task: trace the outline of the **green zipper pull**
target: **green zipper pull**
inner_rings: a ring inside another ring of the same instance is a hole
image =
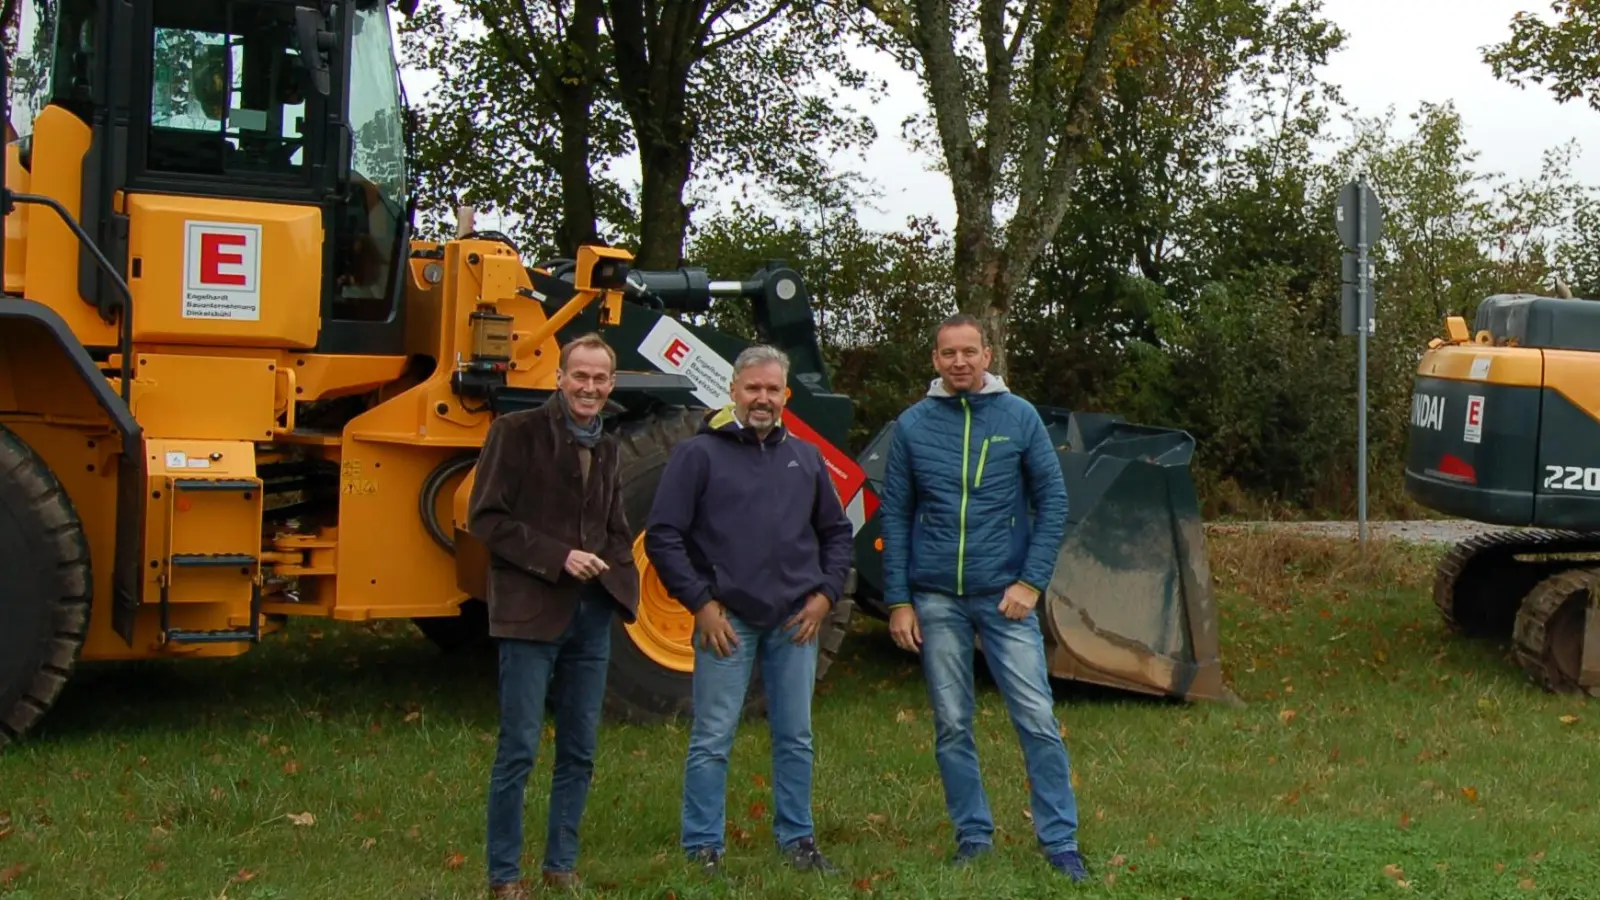
[[[964,593],[964,555],[966,532],[966,518],[968,498],[971,416],[971,411],[967,400],[964,396],[961,401],[965,418],[962,459],[962,491],[959,526],[957,580],[956,591],[959,596]]]

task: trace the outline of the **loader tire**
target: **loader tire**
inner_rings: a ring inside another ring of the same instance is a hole
[[[623,425],[620,434],[620,483],[627,520],[634,535],[634,557],[640,573],[640,605],[637,623],[628,626],[619,618],[614,622],[605,710],[609,718],[639,725],[692,716],[692,618],[661,586],[642,549],[643,529],[663,470],[674,446],[694,435],[708,410],[701,407],[663,411]],[[844,596],[818,632],[819,654],[816,677],[820,683],[829,669],[847,633],[855,605]],[[753,667],[743,707],[743,717],[756,719],[766,713],[766,700],[758,665]]]
[[[12,432],[0,425],[0,721],[0,748],[26,734],[54,704],[74,669],[86,636],[92,596],[92,582],[88,542],[71,500],[44,461]]]

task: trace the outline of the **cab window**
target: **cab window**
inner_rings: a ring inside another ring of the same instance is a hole
[[[266,176],[302,184],[309,176],[307,134],[309,92],[304,72],[295,57],[293,6],[256,3],[197,4],[183,0],[158,0],[153,4],[152,71],[147,166],[151,171],[216,176]]]

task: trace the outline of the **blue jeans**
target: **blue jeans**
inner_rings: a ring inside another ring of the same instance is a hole
[[[819,647],[815,638],[803,646],[792,642],[792,631],[780,625],[760,632],[729,612],[725,613],[740,641],[727,658],[718,657],[714,650],[701,647],[696,631],[696,659],[693,677],[693,720],[686,762],[682,802],[681,845],[689,855],[703,849],[724,850],[726,792],[728,761],[755,660],[759,655],[763,682],[767,696],[773,772],[774,815],[773,830],[779,848],[787,850],[802,838],[813,836],[811,801],[813,757],[811,707]]]
[[[558,872],[574,871],[578,854],[578,834],[591,781],[610,651],[610,626],[615,605],[598,585],[592,585],[580,598],[578,609],[564,633],[555,642],[499,639],[500,733],[487,802],[487,844],[488,874],[491,885],[519,881],[526,782],[537,757],[544,720],[547,691],[554,691],[555,723],[555,756],[550,790],[544,870]]]
[[[1078,811],[1071,782],[1069,757],[1053,709],[1042,636],[1036,609],[1022,620],[1010,620],[999,612],[1000,594],[962,598],[918,592],[913,599],[923,641],[921,656],[935,722],[935,755],[941,774],[947,808],[959,843],[992,844],[994,824],[981,780],[973,731],[974,697],[973,655],[975,634],[981,641],[986,662],[999,687],[1020,742],[1030,786],[1030,804],[1037,840],[1048,855],[1077,848]]]

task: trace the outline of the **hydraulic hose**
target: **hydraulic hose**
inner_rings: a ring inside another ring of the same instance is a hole
[[[435,542],[449,553],[454,554],[455,548],[453,537],[442,528],[435,513],[438,495],[444,485],[451,477],[473,465],[477,460],[477,453],[468,453],[449,458],[434,468],[423,482],[419,495],[419,512],[424,527]]]

